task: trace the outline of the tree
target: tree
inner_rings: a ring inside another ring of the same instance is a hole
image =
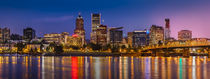
[[[122,44],[121,49],[126,49],[126,47],[127,46],[123,45]]]
[[[41,52],[45,51],[43,50],[44,46],[41,42],[40,48],[40,52]]]
[[[111,49],[112,53],[116,53],[119,52],[119,46],[113,46]]]
[[[86,46],[92,49],[93,50],[101,50],[102,48],[103,47],[99,44],[90,43]]]
[[[111,44],[108,44],[104,46],[103,45],[102,50],[106,50],[111,49]]]
[[[54,51],[55,53],[60,54],[65,51],[63,51],[63,46],[59,45],[60,46],[55,46]]]
[[[101,50],[102,46],[99,44],[95,44],[91,43],[91,48],[94,50]]]
[[[25,49],[25,44],[24,44],[21,42],[18,43],[14,46],[17,47],[17,52],[22,52],[23,50],[24,47]]]

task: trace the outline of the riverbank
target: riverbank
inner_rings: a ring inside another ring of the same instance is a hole
[[[24,53],[1,53],[0,56],[146,56],[144,57],[149,56],[154,56],[152,57],[156,56],[169,57],[183,56],[183,54],[181,53],[177,53],[163,54],[165,53],[160,54],[156,54],[156,55],[149,53],[115,53],[99,52],[67,52],[65,53],[26,53],[28,54]],[[208,54],[202,54],[190,53],[189,56],[208,56]]]

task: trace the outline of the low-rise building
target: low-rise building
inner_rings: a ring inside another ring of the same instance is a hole
[[[56,43],[60,44],[65,43],[65,37],[69,35],[69,33],[67,32],[63,32],[61,33],[57,33],[45,34],[44,37],[45,42],[50,43]]]
[[[178,40],[191,40],[192,38],[192,31],[188,30],[182,30],[178,32]]]
[[[66,43],[64,44],[70,46],[74,46],[81,47],[83,45],[82,42],[82,38],[76,34],[71,35],[73,36],[66,36],[65,39]]]

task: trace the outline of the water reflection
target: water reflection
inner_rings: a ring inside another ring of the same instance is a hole
[[[70,79],[68,78],[75,79],[137,79],[141,78],[146,79],[208,79],[208,74],[210,74],[210,58],[204,57],[191,57],[187,58],[177,57],[86,57],[80,56],[76,57],[70,56],[58,57],[30,56],[22,56],[18,57],[14,56],[0,56],[0,79],[4,78],[15,79],[25,79],[29,78],[38,79]]]

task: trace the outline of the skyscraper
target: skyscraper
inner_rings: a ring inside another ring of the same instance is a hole
[[[152,27],[150,29],[149,40],[149,44],[152,45],[156,44],[163,43],[164,39],[164,31],[163,27],[154,25],[152,25]]]
[[[10,40],[10,29],[6,27],[7,28],[0,28],[0,41],[3,42],[7,42],[5,41]]]
[[[97,44],[106,45],[107,43],[107,26],[105,25],[101,25],[97,28],[96,33],[96,40]]]
[[[116,28],[109,28],[108,32],[107,36],[108,34],[107,42],[108,40],[108,44],[116,45],[120,45],[122,43],[123,35],[123,31],[121,29],[124,27],[116,27],[118,28],[114,27]]]
[[[91,28],[92,26],[91,30],[92,28],[91,37],[91,43],[92,43],[96,44],[97,42],[97,35],[96,31],[97,29],[101,24],[101,14],[91,14]]]
[[[78,35],[82,40],[82,43],[80,44],[84,45],[85,43],[85,36],[84,23],[83,17],[80,15],[80,12],[79,15],[76,19],[76,27],[74,31],[74,34]]]
[[[166,18],[168,19],[165,19],[165,29],[164,33],[165,37],[163,38],[165,38],[165,42],[168,42],[166,41],[170,39],[170,19]]]
[[[36,37],[36,35],[35,30],[29,27],[23,30],[23,36],[24,40],[29,41],[30,41]]]
[[[134,31],[133,34],[133,44],[132,42],[133,47],[136,47],[145,46],[149,44],[149,32],[146,30],[142,30],[144,31]]]

